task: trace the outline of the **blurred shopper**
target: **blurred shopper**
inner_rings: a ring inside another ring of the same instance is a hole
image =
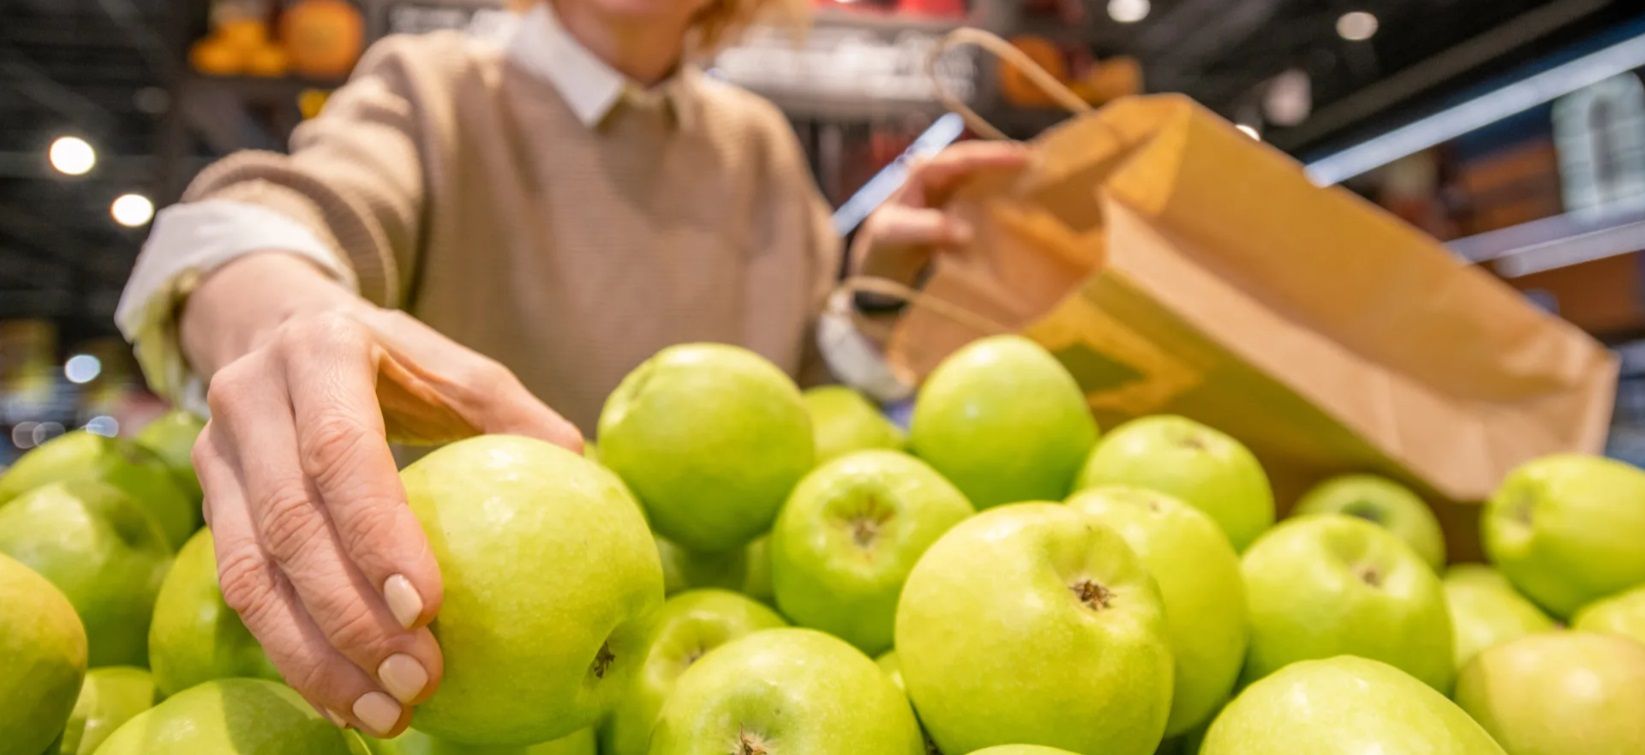
[[[816,365],[812,325],[838,270],[839,244],[790,126],[771,103],[706,76],[690,64],[751,20],[767,0],[555,0],[526,8],[505,40],[485,41],[451,32],[387,39],[374,46],[320,116],[298,128],[289,155],[246,151],[205,169],[179,205],[161,214],[125,293],[118,318],[155,388],[184,404],[209,405],[212,421],[193,454],[205,491],[224,593],[289,683],[335,720],[381,735],[399,732],[441,675],[441,655],[427,627],[441,605],[442,581],[421,530],[406,506],[388,441],[488,432],[528,434],[576,449],[618,379],[657,349],[685,341],[743,344],[800,377]],[[1020,166],[1020,150],[995,143],[952,150],[920,169],[894,202],[866,225],[852,266],[861,272],[910,279],[932,249],[966,240],[969,230],[936,208],[947,188],[975,169]]]

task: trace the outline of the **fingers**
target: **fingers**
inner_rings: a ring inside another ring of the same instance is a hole
[[[921,207],[935,207],[945,203],[949,194],[964,180],[979,172],[1017,170],[1026,166],[1031,155],[1027,147],[1013,142],[993,142],[971,141],[954,144],[927,160],[916,164],[910,174],[903,203]]]
[[[971,242],[974,234],[969,223],[938,210],[894,205],[885,207],[877,214],[873,231],[875,242],[881,245],[923,247],[949,247],[962,246]]]

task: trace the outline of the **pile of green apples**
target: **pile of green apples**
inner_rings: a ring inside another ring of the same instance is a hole
[[[1282,522],[1263,466],[1237,439],[1181,416],[1150,416],[1100,434],[1076,382],[1053,356],[1028,339],[981,339],[950,356],[922,385],[906,435],[863,396],[839,386],[800,391],[777,367],[744,348],[702,343],[667,348],[635,369],[608,399],[586,456],[526,437],[484,436],[449,444],[405,468],[401,479],[444,575],[445,599],[433,627],[446,673],[400,737],[384,741],[337,729],[285,686],[217,590],[211,537],[197,522],[198,489],[186,464],[192,421],[172,418],[136,444],[73,434],[41,446],[0,480],[0,754],[589,755],[1129,755],[1410,754],[1623,755],[1645,753],[1645,471],[1598,457],[1559,455],[1530,461],[1512,472],[1482,509],[1481,529],[1490,564],[1447,565],[1444,535],[1427,502],[1397,481],[1364,473],[1327,480],[1294,502]]]

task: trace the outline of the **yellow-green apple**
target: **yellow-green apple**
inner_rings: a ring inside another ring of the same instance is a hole
[[[1510,755],[1635,755],[1645,752],[1645,645],[1624,637],[1577,631],[1562,631],[1530,635],[1483,650],[1459,674],[1455,696],[1457,703],[1480,723]]]
[[[895,644],[908,692],[929,734],[944,752],[963,753],[998,744],[1038,744],[1113,755],[1150,754],[1161,739],[1170,711],[1173,671],[1163,601],[1152,577],[1119,533],[1060,503],[1023,503],[990,509],[960,523],[938,540],[917,563],[905,584],[896,619]]]
[[[1572,622],[1572,627],[1580,630],[1616,634],[1629,637],[1645,644],[1645,587],[1640,587],[1590,604],[1577,612]]]
[[[679,678],[672,693],[664,701],[653,731],[649,755],[721,755],[726,754],[797,755],[815,753],[873,753],[877,755],[923,755],[925,748],[909,704],[868,657],[840,639],[806,628],[778,628],[755,632],[710,651]]]
[[[740,590],[743,594],[768,605],[775,605],[775,599],[771,577],[770,537],[765,533],[750,543],[746,550],[746,569],[745,578]]]
[[[0,508],[0,550],[42,574],[66,595],[83,621],[88,641],[90,666],[145,664],[147,636],[156,595],[172,559],[171,549],[154,520],[120,489],[92,480],[52,483],[26,493]]]
[[[10,557],[0,553],[0,731],[5,735],[0,744],[0,752],[33,754],[45,751],[69,718],[87,667],[87,643],[84,629],[71,603],[51,582]]]
[[[781,370],[750,350],[722,344],[686,344],[663,349],[626,376],[606,402],[599,420],[600,461],[621,476],[644,505],[655,533],[697,552],[723,552],[743,546],[769,528],[790,489],[814,464],[812,428],[797,386]]]
[[[20,458],[0,479],[0,506],[28,491],[55,482],[78,480],[101,481],[125,492],[156,520],[174,550],[200,525],[199,503],[184,492],[166,463],[152,452],[132,440],[108,438],[82,430],[67,433],[42,444]]]
[[[128,666],[109,666],[90,670],[86,675],[77,700],[62,734],[59,752],[63,755],[93,755],[100,745],[122,724],[154,705],[156,692],[149,670]]]
[[[977,341],[951,354],[929,376],[919,392],[911,420],[910,443],[913,452],[953,482],[979,510],[1016,501],[1060,499],[1067,494],[1084,457],[1096,439],[1097,429],[1079,386],[1064,366],[1040,345],[1019,336],[997,336]]]
[[[1236,549],[1241,551],[1275,522],[1275,504],[1268,478],[1254,455],[1240,442],[1221,432],[1181,416],[1161,415],[1134,419],[1114,429],[1095,446],[1080,472],[1079,488],[1107,485],[1125,485],[1157,490],[1174,496],[1210,515],[1223,529]]]
[[[1364,519],[1387,529],[1405,541],[1436,571],[1443,569],[1446,558],[1443,534],[1437,518],[1424,500],[1408,488],[1388,478],[1367,474],[1337,476],[1318,485],[1301,496],[1292,512],[1293,516],[1323,513],[1339,513]]]
[[[171,697],[125,722],[104,743],[96,755],[158,755],[162,753],[209,753],[221,755],[367,755],[364,743],[355,733],[338,728],[309,706],[295,691],[278,683],[255,679],[220,679],[203,683]]]
[[[876,659],[876,664],[887,676],[898,690],[906,694],[906,687],[903,680],[900,663],[895,651],[888,651]]]
[[[401,474],[410,507],[423,526],[444,579],[444,601],[432,630],[444,653],[445,673],[439,689],[415,711],[415,727],[426,733],[471,744],[520,745],[554,740],[596,723],[628,685],[643,658],[642,618],[663,601],[662,572],[656,548],[639,508],[620,480],[601,466],[552,444],[524,437],[495,435],[472,438],[445,446],[407,467]]]
[[[213,539],[209,529],[201,529],[183,546],[162,583],[156,599],[148,639],[148,658],[156,689],[163,698],[211,679],[243,677],[277,681],[281,678],[254,637],[248,631],[237,614],[225,603],[219,588]]]
[[[1312,755],[1368,755],[1372,753],[1429,753],[1435,755],[1502,755],[1502,750],[1481,727],[1451,701],[1412,676],[1379,661],[1345,655],[1294,663],[1245,688],[1214,720],[1199,750],[1199,755],[1272,755],[1291,752]]]
[[[970,755],[1077,755],[1069,751],[1057,748],[1034,745],[999,745],[975,751]]]
[[[1557,455],[1530,461],[1511,472],[1485,506],[1481,528],[1487,556],[1520,591],[1559,618],[1568,617],[1584,604],[1645,583],[1645,524],[1645,472],[1619,461],[1580,455]]]
[[[597,755],[596,737],[592,728],[585,728],[553,741],[523,746],[503,746],[469,745],[431,736],[414,729],[408,729],[393,740],[366,740],[367,746],[374,750],[375,755]]]
[[[656,543],[664,576],[665,594],[672,595],[691,589],[710,588],[740,589],[746,579],[747,567],[747,547],[740,547],[724,553],[701,553],[688,550],[661,537],[656,537]]]
[[[1086,489],[1070,497],[1068,505],[1120,534],[1156,581],[1165,607],[1167,633],[1175,665],[1171,713],[1164,735],[1177,736],[1211,717],[1231,693],[1245,658],[1247,639],[1247,614],[1239,557],[1223,532],[1208,515],[1164,493],[1140,488],[1110,486]]]
[[[970,503],[956,487],[922,461],[896,451],[870,450],[854,452],[823,464],[800,481],[779,514],[770,537],[773,588],[779,609],[797,624],[819,629],[851,642],[866,653],[876,654],[890,648],[898,597],[909,572],[925,550],[952,526],[974,513]]]
[[[1459,669],[1485,648],[1529,634],[1554,629],[1556,624],[1531,602],[1516,592],[1506,578],[1490,567],[1478,564],[1460,564],[1452,567],[1445,572],[1442,582],[1447,606],[1452,622],[1454,638],[1453,653],[1455,666]]]
[[[706,589],[685,592],[671,598],[648,618],[644,636],[645,645],[640,667],[631,686],[600,726],[599,735],[605,755],[646,755],[658,711],[681,675],[709,651],[756,631],[786,626],[787,622],[768,607],[742,595],[724,590]]]
[[[869,449],[902,449],[906,443],[905,434],[862,394],[848,387],[832,385],[815,387],[804,391],[802,396],[812,424],[817,463],[820,463],[853,451]]]
[[[155,419],[143,427],[134,438],[136,442],[151,451],[165,463],[179,483],[179,487],[195,502],[200,501],[203,494],[191,460],[192,448],[204,426],[204,421],[192,413],[177,408]]]
[[[1339,514],[1322,514],[1285,521],[1255,542],[1241,558],[1252,632],[1243,679],[1252,682],[1296,661],[1354,655],[1387,663],[1446,693],[1454,677],[1452,627],[1439,578],[1406,543],[1384,529],[1363,520]]]

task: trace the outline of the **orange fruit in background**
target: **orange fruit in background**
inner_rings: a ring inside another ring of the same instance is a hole
[[[280,22],[282,41],[290,57],[292,71],[313,78],[339,78],[347,75],[360,56],[364,43],[364,27],[362,15],[354,6],[343,0],[302,0],[284,12]]]

